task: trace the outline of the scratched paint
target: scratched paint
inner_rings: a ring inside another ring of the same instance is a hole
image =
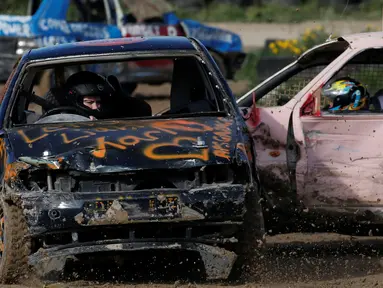
[[[380,137],[383,131],[379,120],[373,121],[350,115],[344,115],[339,117],[342,121],[319,118],[315,121],[303,121],[303,126],[306,137],[306,144],[308,164],[308,172],[305,176],[305,190],[300,196],[308,207],[319,204],[342,205],[353,201],[359,205],[363,203],[378,204],[383,197],[380,188],[383,182],[383,176],[381,172],[383,167],[383,152]]]
[[[257,107],[254,105],[243,111],[247,126],[253,140],[254,149],[256,152],[256,163],[261,181],[267,197],[270,207],[277,207],[283,201],[290,199],[289,191],[291,191],[290,177],[287,162],[286,146],[288,137],[287,133],[288,129],[289,118],[291,114],[291,110],[281,107]],[[255,103],[255,93],[248,97],[252,97]]]
[[[75,43],[75,45],[84,46],[116,46],[132,44],[142,42],[146,40],[146,38],[142,37],[129,37],[131,38],[113,39],[109,39],[101,41],[93,41],[79,42]]]

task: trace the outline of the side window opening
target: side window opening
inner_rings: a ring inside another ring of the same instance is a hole
[[[70,22],[84,22],[86,21],[85,16],[83,11],[81,11],[81,8],[77,1],[73,0],[71,0],[69,4],[68,10],[67,13],[67,21]]]
[[[106,8],[103,0],[71,0],[70,3],[67,14],[67,22],[77,22],[98,23],[102,23],[107,24],[107,17]]]
[[[383,102],[383,57],[379,55],[383,53],[383,49],[370,49],[361,53],[352,59],[330,78],[330,79],[326,84],[342,78],[348,77],[357,81],[364,85],[367,89],[369,95],[367,105],[362,109],[364,113],[369,112],[371,113],[376,112],[383,112]],[[329,98],[322,96],[320,100],[320,109],[323,111],[327,111],[331,102]],[[346,111],[352,113],[362,112],[359,110],[354,111]],[[342,113],[345,111],[340,111],[338,112]]]
[[[285,105],[289,101],[321,72],[329,64],[346,51],[349,45],[346,41],[335,41],[320,45],[307,52],[299,58],[297,65],[301,65],[304,70],[295,70],[295,64],[281,75],[285,80],[281,84],[269,91],[264,91],[268,94],[261,94],[264,96],[256,102],[259,106],[270,107],[276,107]]]
[[[106,24],[107,22],[107,16],[105,4],[103,0],[88,0],[86,1],[84,0],[81,2],[86,2],[83,7],[89,7],[88,18],[88,22],[95,23],[102,23]]]
[[[257,101],[257,106],[268,107],[282,106],[290,100],[302,89],[315,77],[328,65],[318,65],[306,69],[294,75],[267,93],[267,94]]]
[[[117,25],[117,10],[115,4],[113,0],[108,0],[108,4],[110,13],[110,22],[109,24],[113,25]]]

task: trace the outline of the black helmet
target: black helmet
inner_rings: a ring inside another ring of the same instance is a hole
[[[108,82],[106,78],[98,74],[88,71],[81,71],[71,75],[67,80],[64,86],[64,95],[67,101],[72,105],[88,114],[96,117],[97,118],[104,118],[106,111],[106,106],[110,101],[115,92],[115,90],[112,85]],[[83,96],[96,96],[100,97],[102,104],[100,110],[94,110],[84,105],[83,104]]]

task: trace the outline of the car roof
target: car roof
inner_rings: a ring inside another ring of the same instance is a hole
[[[196,48],[191,42],[195,39],[179,36],[161,36],[159,37],[134,37],[116,38],[88,41],[84,41],[61,44],[36,49],[32,49],[28,55],[28,60],[36,60],[69,56],[81,56],[89,54],[99,54],[118,53],[144,51],[167,51],[172,50],[177,51],[184,50],[182,51],[188,50],[191,52],[197,52]]]
[[[365,32],[361,33],[357,33],[339,36],[338,40],[344,40],[348,42],[353,49],[360,49],[372,47],[383,47],[383,32]]]

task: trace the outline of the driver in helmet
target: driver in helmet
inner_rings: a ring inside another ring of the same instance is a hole
[[[80,71],[70,76],[67,80],[64,86],[64,93],[66,100],[66,102],[73,106],[82,114],[93,120],[100,119],[115,118],[134,117],[151,116],[152,114],[151,106],[143,100],[128,96],[123,92],[118,80],[115,76],[108,76],[107,78],[95,73],[88,71]]]
[[[352,111],[369,110],[369,94],[366,87],[361,83],[349,77],[344,77],[328,83],[324,86],[321,92],[322,97],[327,97],[331,101],[327,108],[327,110],[331,112],[342,111]]]
[[[106,118],[108,115],[108,105],[111,101],[115,91],[112,85],[108,82],[106,78],[98,74],[88,71],[81,71],[70,76],[67,80],[64,87],[64,94],[67,102],[76,108],[81,113],[88,116],[93,120]]]

